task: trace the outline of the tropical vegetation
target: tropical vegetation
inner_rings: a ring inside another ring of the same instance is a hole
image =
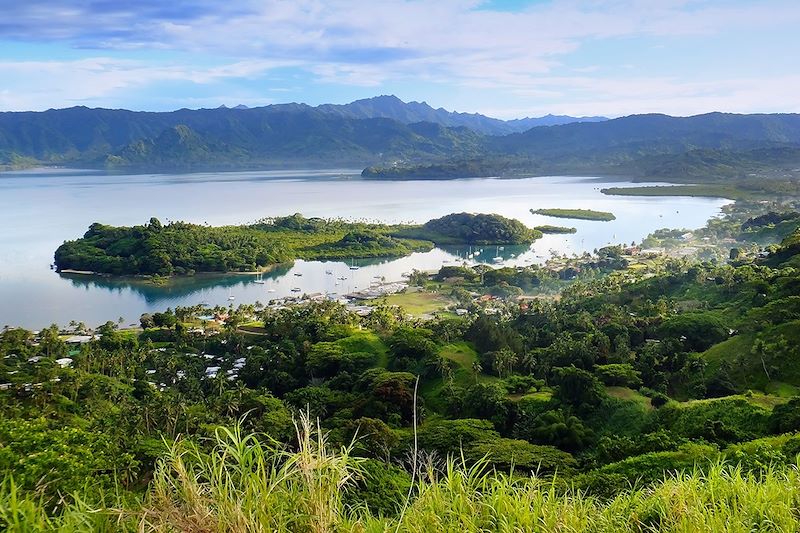
[[[407,255],[414,251],[429,250],[436,244],[505,244],[528,243],[542,236],[539,232],[525,227],[521,222],[496,215],[459,213],[432,220],[421,226],[379,224],[304,217],[300,214],[263,220],[252,225],[215,227],[173,221],[165,226],[154,217],[145,225],[129,227],[115,227],[96,223],[92,224],[82,238],[64,243],[55,252],[55,265],[59,271],[75,271],[122,275],[156,275],[163,276],[212,272],[253,271],[296,259],[312,259],[394,257]]]
[[[301,301],[290,305],[179,308],[141,317],[141,329],[121,330],[111,321],[90,332],[84,324],[48,327],[37,333],[11,327],[0,332],[0,461],[5,477],[0,486],[0,523],[9,530],[284,531],[466,530],[728,531],[797,529],[797,455],[800,450],[799,298],[800,218],[793,210],[734,211],[697,232],[743,239],[724,260],[663,259],[632,265],[622,249],[613,246],[579,263],[596,265],[598,276],[579,275],[562,287],[558,297],[526,297],[546,282],[547,268],[522,269],[445,266],[431,281],[415,272],[415,283],[445,290],[466,313],[446,313],[425,321],[380,302],[362,316],[334,302]],[[769,238],[780,242],[754,254],[747,242]],[[444,221],[459,228],[459,215]]]

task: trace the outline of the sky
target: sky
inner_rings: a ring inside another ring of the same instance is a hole
[[[800,112],[800,0],[224,0],[0,0],[0,111],[42,110],[80,105],[153,111],[238,105],[258,106],[284,102],[339,103],[385,94],[462,112],[477,112],[504,119],[553,114],[618,116],[655,112],[684,116],[708,112]]]

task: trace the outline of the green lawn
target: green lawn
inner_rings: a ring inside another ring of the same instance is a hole
[[[549,390],[540,390],[536,392],[529,393],[515,394],[509,394],[508,397],[509,401],[518,402],[525,399],[535,399],[543,402],[547,402],[552,399],[552,391],[548,389]]]
[[[372,305],[381,304],[401,307],[407,313],[416,316],[431,314],[442,311],[454,302],[446,297],[437,293],[418,291],[420,292],[406,292],[389,295],[372,301]]]

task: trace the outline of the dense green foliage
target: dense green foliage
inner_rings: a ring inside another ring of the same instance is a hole
[[[423,230],[440,237],[435,241],[439,243],[494,244],[528,244],[542,236],[540,232],[533,230],[516,220],[492,214],[455,213],[426,222],[423,226]]]
[[[298,258],[306,259],[355,258],[404,256],[414,251],[430,249],[434,243],[451,244],[498,243],[528,243],[542,235],[519,222],[496,215],[472,215],[463,213],[448,216],[431,221],[422,226],[392,226],[307,218],[298,214],[272,219],[254,225],[213,227],[177,222],[165,225],[153,217],[145,226],[115,227],[94,223],[81,239],[65,242],[55,251],[55,264],[59,270],[73,270],[115,274],[169,275],[204,272],[252,271]]]

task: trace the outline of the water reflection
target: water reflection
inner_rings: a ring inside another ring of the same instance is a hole
[[[64,324],[74,319],[95,325],[120,316],[133,323],[142,313],[207,302],[211,305],[249,303],[305,293],[341,295],[381,282],[397,281],[414,269],[430,271],[467,261],[515,266],[541,262],[553,252],[571,254],[592,250],[608,244],[638,241],[655,229],[666,227],[699,228],[728,201],[722,199],[603,196],[598,183],[587,178],[551,177],[512,180],[480,179],[423,182],[358,180],[358,171],[336,170],[205,173],[162,175],[116,175],[60,170],[2,173],[0,183],[0,249],[0,323],[38,328],[54,322]],[[120,225],[140,224],[152,217],[215,225],[248,223],[265,217],[302,213],[307,216],[372,220],[390,223],[420,223],[453,212],[495,213],[517,219],[531,228],[542,223],[577,227],[577,234],[546,235],[530,246],[480,247],[445,247],[401,258],[349,261],[297,261],[264,274],[262,284],[247,275],[202,275],[175,279],[161,286],[145,280],[55,274],[49,268],[54,251],[64,240],[81,236],[92,222]],[[592,208],[615,213],[617,220],[608,222],[562,220],[531,214],[530,208]],[[601,186],[626,186],[625,182],[605,182]]]
[[[200,294],[212,289],[230,290],[236,287],[243,287],[251,284],[253,276],[245,274],[199,274],[192,276],[174,277],[162,282],[155,282],[149,279],[128,277],[118,278],[113,277],[78,274],[60,273],[61,278],[69,281],[73,287],[85,290],[99,289],[118,294],[122,294],[126,292],[134,292],[143,298],[147,304],[154,305],[163,302],[170,302],[176,298],[183,299],[189,296]],[[285,277],[293,265],[278,265],[271,270],[262,274],[264,280],[277,280]]]

